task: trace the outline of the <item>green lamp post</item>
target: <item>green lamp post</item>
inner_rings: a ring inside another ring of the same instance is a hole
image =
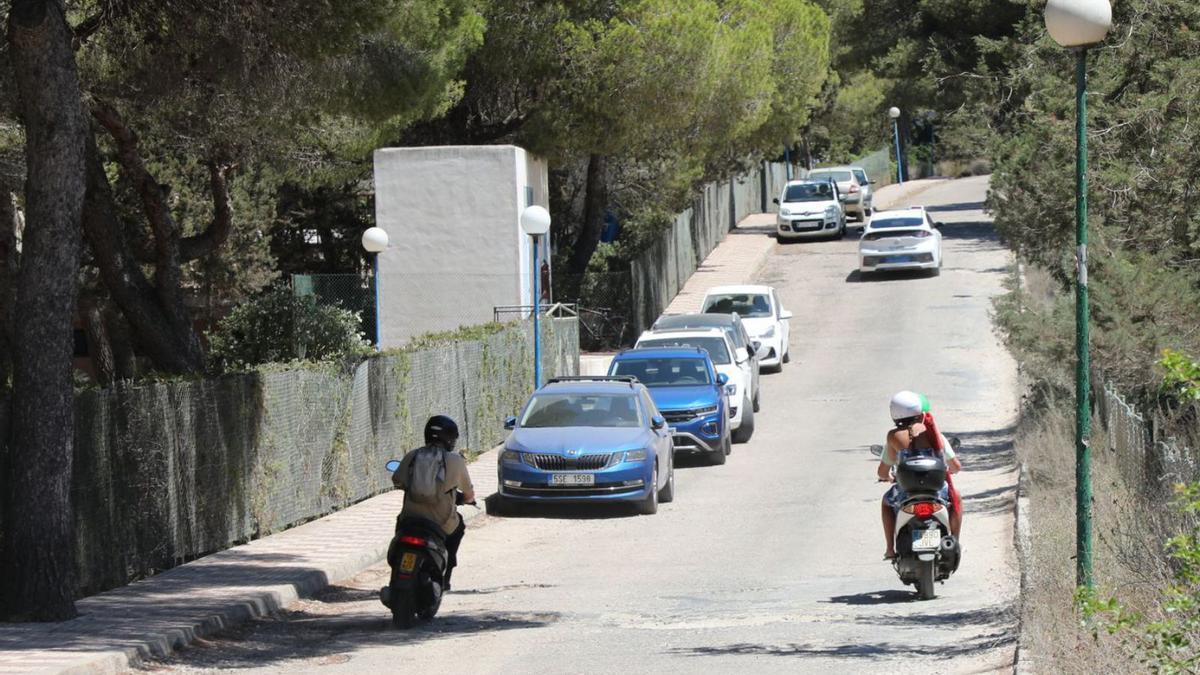
[[[1087,141],[1086,132],[1087,54],[1089,48],[1103,41],[1111,25],[1111,6],[1109,0],[1048,0],[1043,19],[1051,36],[1059,45],[1076,52],[1076,140],[1077,144],[1076,169],[1077,278],[1076,291],[1076,339],[1077,351],[1076,388],[1076,449],[1077,583],[1088,588],[1093,587],[1090,452],[1089,324],[1087,261]]]

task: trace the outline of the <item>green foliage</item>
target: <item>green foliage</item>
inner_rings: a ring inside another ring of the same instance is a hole
[[[1156,673],[1193,673],[1200,667],[1200,529],[1196,517],[1200,512],[1200,483],[1176,486],[1178,511],[1192,524],[1189,529],[1170,538],[1165,545],[1166,553],[1173,563],[1173,582],[1160,590],[1154,606],[1145,612],[1133,610],[1115,597],[1102,598],[1096,591],[1080,588],[1076,598],[1083,624],[1098,638],[1102,632],[1115,636],[1143,663]]]
[[[1200,401],[1200,361],[1194,360],[1185,353],[1169,349],[1164,349],[1162,357],[1157,364],[1163,374],[1162,391],[1166,394],[1179,401]]]
[[[289,288],[279,287],[235,308],[208,337],[210,345],[209,357],[216,368],[223,370],[235,370],[263,364],[287,362],[299,360],[328,361],[366,353],[370,348],[360,331],[360,318],[355,313],[333,306],[318,304],[312,296],[297,296]]]

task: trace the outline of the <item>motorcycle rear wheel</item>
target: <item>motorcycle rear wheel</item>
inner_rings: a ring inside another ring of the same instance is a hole
[[[921,564],[918,572],[918,576],[916,584],[917,592],[920,599],[925,600],[929,600],[935,598],[935,561],[928,561]]]
[[[412,594],[405,592],[397,593],[393,591],[391,599],[392,619],[393,624],[396,628],[405,629],[412,628],[416,623],[417,617]]]

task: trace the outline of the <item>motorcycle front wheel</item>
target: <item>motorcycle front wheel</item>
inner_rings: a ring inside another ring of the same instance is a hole
[[[935,583],[935,561],[928,561],[921,564],[918,574],[916,585],[919,598],[923,600],[933,599],[935,595],[934,583]]]

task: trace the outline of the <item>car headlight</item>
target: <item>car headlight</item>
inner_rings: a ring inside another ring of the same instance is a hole
[[[642,449],[636,450],[626,451],[624,455],[624,462],[640,462],[646,460],[648,456],[647,450]]]
[[[827,206],[825,212],[826,216],[834,216],[837,214],[838,210],[837,206],[833,205]]]
[[[774,325],[772,325],[763,333],[762,333],[761,337],[766,338],[770,338],[774,337],[776,330]]]
[[[501,461],[504,463],[514,463],[519,464],[523,462],[522,454],[520,452],[512,450],[505,450],[501,456]]]
[[[734,383],[729,383],[725,385],[725,391],[729,397],[735,397],[737,394],[737,385]]]

